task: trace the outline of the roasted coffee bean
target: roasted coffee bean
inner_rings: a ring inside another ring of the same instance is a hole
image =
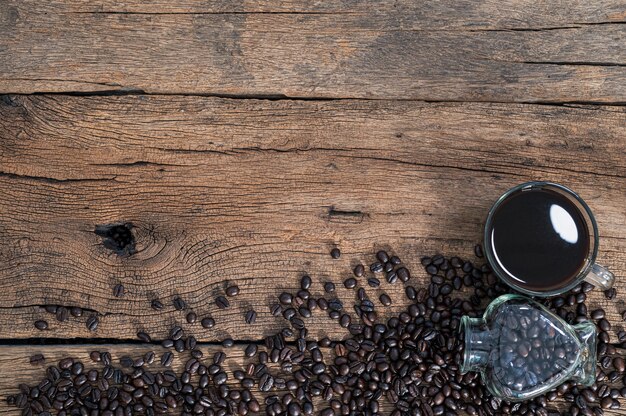
[[[341,254],[339,248],[334,247],[336,248],[331,249],[330,254],[333,259],[337,259],[340,258]]]
[[[48,324],[46,321],[42,320],[36,320],[34,324],[35,328],[39,329],[40,330],[44,330],[48,329]]]
[[[353,289],[356,285],[356,279],[353,278],[349,278],[344,281],[344,286],[349,289]]]
[[[617,291],[617,289],[616,288],[612,288],[605,291],[604,292],[605,296],[608,300],[612,300],[616,297]]]
[[[380,301],[384,306],[388,306],[392,304],[391,298],[386,294],[384,293],[380,295]]]
[[[218,296],[215,300],[216,305],[221,309],[225,309],[229,307],[230,305],[230,303],[226,297],[222,296]]]
[[[147,333],[143,331],[139,331],[137,334],[138,339],[142,341],[143,342],[148,343],[152,342],[151,338]]]
[[[378,262],[375,262],[370,265],[370,271],[375,273],[379,273],[382,272],[384,267],[382,263]]]
[[[306,275],[305,275],[301,277],[300,283],[301,289],[306,290],[310,289],[310,288],[312,284],[312,280],[310,276]]]
[[[43,354],[38,353],[31,356],[29,359],[30,364],[35,365],[37,365],[45,363],[45,358]]]
[[[185,301],[180,297],[175,297],[173,300],[173,304],[176,310],[182,310],[186,309],[187,306]]]
[[[334,283],[330,282],[326,282],[324,285],[324,289],[326,293],[332,293],[335,291],[335,287]]]
[[[56,313],[56,317],[57,321],[62,322],[64,322],[68,320],[69,316],[69,311],[66,307],[60,306],[57,309]]]
[[[605,332],[610,330],[611,328],[611,326],[607,319],[602,318],[598,323],[598,328],[599,326],[600,330],[605,331]]]
[[[92,315],[87,319],[86,324],[86,326],[89,331],[93,331],[97,330],[98,325],[99,321],[97,315]]]
[[[378,288],[380,285],[380,280],[374,277],[367,279],[367,281],[369,286],[374,288]]]
[[[238,295],[240,291],[239,287],[236,285],[230,285],[232,286],[228,286],[225,291],[226,295],[230,297],[233,297]]]
[[[353,274],[357,277],[361,277],[364,275],[365,271],[365,269],[363,265],[361,264],[359,264],[355,266],[353,270]]]
[[[195,323],[197,319],[197,315],[195,312],[191,311],[186,316],[186,321],[190,324],[191,324]]]
[[[407,282],[410,278],[411,277],[409,272],[407,268],[402,267],[397,270],[397,274],[399,278],[402,282]]]
[[[120,283],[121,284],[116,284],[113,288],[113,294],[114,296],[119,298],[124,296],[125,292],[124,286]]]
[[[212,328],[215,324],[215,322],[213,318],[209,317],[206,317],[201,320],[201,326],[204,328],[208,329]]]
[[[250,344],[246,347],[245,352],[246,357],[252,357],[255,355],[256,355],[258,348],[256,344]]]
[[[282,292],[279,297],[280,302],[285,305],[289,305],[291,304],[293,300],[293,296],[289,293],[285,292]]]
[[[254,324],[256,321],[257,314],[256,313],[254,310],[248,310],[250,311],[246,312],[245,318],[245,322],[248,324]]]
[[[151,308],[158,311],[162,310],[165,307],[159,299],[153,299],[151,302]]]
[[[595,320],[599,320],[605,318],[605,311],[602,309],[595,309],[590,313],[590,317]]]

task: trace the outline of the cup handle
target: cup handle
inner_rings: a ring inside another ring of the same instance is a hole
[[[613,286],[615,278],[613,273],[607,269],[597,264],[593,264],[589,272],[585,278],[586,281],[603,290],[608,290]]]

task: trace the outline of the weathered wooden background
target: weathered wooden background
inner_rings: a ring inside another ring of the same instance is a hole
[[[17,391],[17,381],[33,382],[41,378],[42,368],[28,364],[30,354],[42,351],[51,358],[88,353],[99,338],[112,352],[140,352],[153,346],[135,344],[136,331],[146,330],[158,341],[185,315],[171,307],[171,299],[179,294],[199,316],[212,315],[218,323],[212,330],[185,323],[184,328],[215,351],[218,341],[228,336],[240,341],[256,341],[283,325],[270,314],[268,305],[282,289],[295,289],[303,272],[314,277],[313,292],[322,293],[322,281],[342,282],[356,262],[369,262],[376,249],[387,248],[400,256],[413,269],[413,286],[425,279],[418,258],[437,252],[471,258],[487,209],[502,192],[520,182],[539,179],[561,182],[579,192],[597,216],[601,237],[599,262],[610,267],[618,277],[618,302],[609,302],[595,290],[589,304],[604,306],[615,323],[624,305],[626,257],[626,4],[622,1],[478,1],[348,0],[332,2],[296,1],[126,1],[0,0],[0,169],[0,397]],[[132,223],[137,252],[129,255],[109,250],[94,228],[118,223]],[[42,310],[46,304],[78,306],[98,312],[101,324],[94,333],[85,328],[86,315],[60,324]],[[319,312],[307,324],[318,334],[341,340],[347,332]],[[229,283],[237,283],[243,291],[226,311],[218,311],[212,299]],[[381,287],[394,299],[389,316],[405,307],[402,284]],[[245,325],[243,315],[251,307],[260,314],[254,326]],[[157,297],[168,306],[161,313],[150,310],[150,300]],[[32,322],[47,317],[51,329],[38,332]],[[126,296],[114,298],[112,287],[123,282]],[[328,254],[333,246],[342,248],[342,258],[333,261]],[[76,337],[72,345],[41,345],[43,336],[49,344]],[[353,294],[341,287],[338,294],[348,301]],[[243,356],[233,353],[232,362],[243,362]],[[0,412],[11,413],[2,400]]]

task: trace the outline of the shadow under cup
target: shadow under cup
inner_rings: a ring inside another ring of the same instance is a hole
[[[562,185],[546,182],[529,182],[517,186],[509,190],[498,199],[489,212],[484,231],[484,251],[495,274],[508,285],[523,293],[538,296],[550,296],[566,292],[585,280],[597,287],[606,290],[613,286],[614,276],[608,270],[594,263],[597,255],[599,241],[597,225],[589,207],[576,193]]]

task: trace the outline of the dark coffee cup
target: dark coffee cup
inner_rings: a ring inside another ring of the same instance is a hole
[[[597,224],[591,211],[587,205],[578,195],[568,188],[558,184],[546,182],[529,182],[517,186],[509,190],[498,199],[489,212],[484,231],[484,248],[486,256],[494,271],[501,280],[522,293],[538,296],[550,296],[568,291],[584,280],[604,290],[611,288],[614,281],[614,275],[605,268],[595,263],[599,242]]]

